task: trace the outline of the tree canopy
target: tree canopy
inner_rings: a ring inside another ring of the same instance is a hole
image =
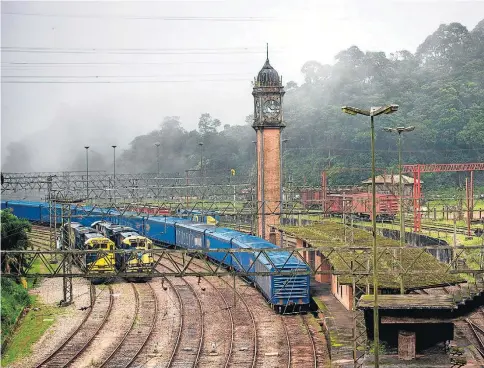
[[[443,24],[423,41],[414,54],[407,50],[400,50],[388,55],[380,51],[365,51],[353,46],[336,54],[334,65],[326,65],[314,60],[305,62],[301,70],[304,81],[300,86],[294,80],[287,83],[284,109],[287,128],[283,132],[285,138],[289,138],[284,153],[286,177],[300,183],[317,184],[322,170],[329,170],[330,184],[352,184],[369,176],[369,171],[345,171],[344,168],[368,168],[370,164],[369,119],[363,116],[349,116],[341,113],[341,106],[348,105],[367,109],[372,106],[394,103],[400,106],[398,113],[376,117],[376,151],[377,167],[396,171],[398,156],[396,136],[382,131],[383,127],[407,126],[413,125],[417,128],[403,137],[403,157],[405,163],[435,163],[484,161],[484,19],[471,31],[459,23]],[[183,128],[178,117],[166,117],[157,131],[134,138],[131,147],[122,154],[120,164],[125,171],[155,171],[157,163],[155,143],[160,142],[160,164],[162,172],[176,172],[200,168],[200,142],[203,143],[203,163],[206,170],[228,171],[235,167],[238,174],[249,174],[254,167],[254,132],[250,125],[252,120],[249,115],[245,122],[222,122],[208,113],[200,115],[198,130],[188,131]],[[449,178],[458,179],[458,173],[437,176],[430,185],[448,184]]]

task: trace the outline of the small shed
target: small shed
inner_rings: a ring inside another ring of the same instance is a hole
[[[383,175],[379,175],[375,177],[376,192],[380,194],[388,194],[392,195],[399,196],[399,175],[394,175],[387,174]],[[412,198],[413,196],[414,179],[411,177],[402,174],[402,180],[404,197],[408,198]],[[361,183],[367,186],[367,191],[370,192],[371,190],[372,178],[369,178]],[[422,179],[419,183],[423,183]]]
[[[412,359],[418,351],[425,349],[439,343],[444,343],[454,338],[453,312],[459,307],[451,295],[418,295],[408,294],[406,295],[379,295],[378,300],[380,319],[380,340],[385,342],[389,346],[398,346],[401,359]],[[364,311],[365,321],[368,337],[372,340],[374,335],[373,324],[374,295],[364,295],[358,301],[357,308]]]

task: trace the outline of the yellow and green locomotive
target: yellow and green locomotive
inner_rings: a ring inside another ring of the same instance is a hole
[[[96,221],[91,226],[102,233],[112,241],[114,242],[116,250],[127,250],[131,252],[123,253],[116,253],[116,269],[133,277],[127,276],[128,280],[142,281],[146,281],[152,278],[145,275],[151,272],[154,262],[152,252],[146,252],[153,248],[153,244],[151,240],[141,235],[132,228],[118,225],[103,221]]]
[[[97,250],[100,252],[92,253],[87,253],[79,257],[77,264],[84,268],[83,271],[96,276],[91,278],[92,283],[102,283],[111,281],[115,273],[115,267],[114,242],[109,239],[99,232],[91,228],[82,226],[80,223],[73,222],[65,225],[61,234],[61,240],[59,246],[62,248],[73,248],[83,250]]]

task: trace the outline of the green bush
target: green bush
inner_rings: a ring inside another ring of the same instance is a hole
[[[3,277],[1,280],[1,338],[2,346],[4,346],[4,341],[12,332],[14,326],[24,307],[30,305],[31,299],[26,289],[24,288],[14,280]]]

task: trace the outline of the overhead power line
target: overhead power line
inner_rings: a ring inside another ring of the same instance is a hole
[[[133,84],[138,83],[142,84],[143,83],[188,83],[211,82],[230,82],[239,81],[250,82],[250,80],[246,78],[227,78],[223,79],[199,79],[177,80],[114,80],[110,81],[104,80],[83,81],[75,80],[70,81],[52,80],[30,80],[12,80],[4,81],[2,80],[1,84],[114,84],[131,83]]]
[[[213,61],[184,61],[162,62],[2,62],[2,67],[6,67],[11,65],[20,67],[25,66],[36,66],[40,67],[49,66],[82,66],[105,65],[166,65],[189,64],[245,64],[247,61],[221,61],[215,60]]]
[[[175,74],[153,75],[44,75],[2,75],[1,77],[2,79],[7,78],[22,78],[45,79],[59,79],[63,78],[68,79],[83,79],[110,78],[155,78],[178,77],[193,77],[216,76],[245,76],[250,79],[252,74],[248,73],[204,73],[202,74]]]
[[[186,55],[219,54],[228,55],[255,54],[259,54],[263,52],[263,49],[245,48],[151,48],[111,48],[64,48],[42,47],[1,47],[2,53],[22,53],[55,54],[150,54],[173,55]],[[273,50],[274,53],[281,52],[278,50]]]
[[[265,17],[253,17],[249,16],[243,17],[218,16],[220,17],[210,16],[167,16],[145,15],[134,16],[130,15],[100,14],[66,14],[44,13],[14,12],[3,11],[1,15],[26,16],[48,17],[65,18],[94,19],[114,19],[137,20],[185,21],[194,21],[217,22],[258,22],[277,21],[277,18]]]

